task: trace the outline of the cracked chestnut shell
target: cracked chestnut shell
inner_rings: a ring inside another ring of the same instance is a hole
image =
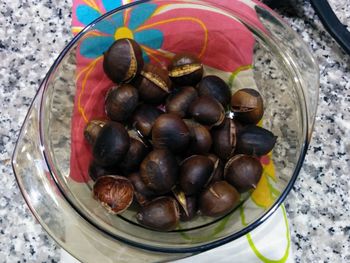
[[[178,115],[174,114],[161,114],[156,120],[153,126],[152,131],[152,141],[154,148],[162,149],[163,148],[167,149],[174,153],[180,153],[186,150],[188,145],[190,141],[190,134],[189,130],[187,126],[184,122]]]
[[[162,231],[170,231],[176,228],[179,221],[179,208],[177,203],[174,198],[163,196],[165,197],[159,197],[151,201],[141,208],[139,212],[137,213],[136,218],[139,223],[151,229]]]
[[[213,97],[225,107],[230,103],[231,93],[227,84],[222,79],[218,77],[213,75],[208,75],[210,76],[205,76],[199,83],[197,87],[198,93],[201,96],[205,95]]]
[[[208,128],[192,120],[187,119],[183,119],[189,129],[190,133],[190,143],[188,147],[188,152],[191,154],[204,154],[208,153],[211,148],[212,144],[212,138]]]
[[[102,128],[97,137],[95,143],[93,147],[93,155],[95,160],[101,165],[105,166],[109,166],[116,165],[124,156],[127,152],[130,145],[130,141],[129,136],[126,130],[122,124],[115,122],[109,122]]]
[[[94,160],[90,163],[88,173],[92,180],[95,181],[100,177],[106,175],[116,175],[120,174],[120,170],[118,166],[102,166],[100,165],[95,161]]]
[[[256,124],[262,119],[264,111],[263,100],[259,92],[253,89],[247,88],[239,90],[232,95],[231,100],[231,108],[234,113],[236,118],[243,123],[250,124]]]
[[[162,113],[159,109],[154,106],[145,104],[141,104],[136,110],[133,115],[131,119],[132,126],[144,137],[147,137],[151,135],[151,131],[154,123],[155,121]]]
[[[213,141],[213,152],[220,158],[224,160],[226,160],[231,157],[234,153],[236,145],[237,137],[237,133],[236,122],[233,120],[229,118],[225,118],[225,119],[222,125],[213,128],[211,132]]]
[[[260,179],[262,174],[263,168],[260,162],[257,158],[247,155],[240,154],[233,157],[226,163],[225,168],[225,172],[224,174],[225,180],[235,187],[240,193],[245,192],[251,189],[255,189]]]
[[[198,96],[197,92],[193,87],[187,86],[188,87],[183,87],[175,94],[169,98],[166,104],[165,109],[166,107],[166,112],[178,114],[181,118],[183,118],[188,115],[187,114],[189,108],[191,104]]]
[[[210,179],[209,183],[212,183],[216,181],[220,181],[223,180],[224,176],[224,164],[220,158],[213,154],[209,154],[207,157],[214,163],[214,169]]]
[[[134,196],[139,204],[142,206],[144,205],[152,199],[156,194],[153,190],[149,189],[142,180],[140,176],[139,172],[136,172],[131,174],[126,177],[130,180],[134,187]]]
[[[170,79],[180,86],[194,86],[202,79],[203,73],[203,66],[201,61],[195,56],[191,54],[187,54],[183,53],[184,54],[179,54],[175,55],[168,67]]]
[[[105,101],[105,111],[108,117],[112,120],[120,122],[127,120],[131,115],[136,108],[138,104],[139,97],[138,92],[136,88],[129,84],[123,84],[122,86],[116,87],[111,88],[108,92]]]
[[[142,51],[140,47],[134,40],[125,38],[123,39],[116,40],[104,55],[103,65],[104,71],[109,78],[115,83],[130,82],[142,69],[144,64],[142,56]]]
[[[186,196],[185,199],[186,209],[187,211],[183,210],[185,209],[181,207],[183,206],[179,206],[180,210],[180,221],[189,221],[193,219],[197,214],[198,209],[197,198],[196,196]]]
[[[119,214],[125,211],[131,204],[133,200],[134,189],[132,184],[127,178],[119,176],[103,176],[98,178],[93,187],[93,197],[98,201],[99,201],[102,206],[107,209],[108,212],[114,214]]]
[[[251,155],[261,156],[266,154],[272,150],[276,142],[277,138],[273,133],[261,127],[253,125],[246,125],[239,134],[236,145],[236,153],[239,153]]]
[[[93,119],[87,123],[84,129],[84,136],[90,145],[93,145],[99,133],[104,126],[108,121],[103,119]]]
[[[174,155],[169,151],[165,149],[156,149],[149,153],[146,157],[142,162],[140,168],[140,175],[142,179],[146,186],[159,194],[170,192],[176,182],[178,174],[178,165]]]
[[[208,126],[217,126],[221,124],[224,120],[225,118],[225,112],[223,106],[215,99],[211,97],[207,96],[200,96],[194,101],[190,107],[189,112],[193,119],[202,124]]]
[[[208,181],[212,173],[214,168],[214,164],[208,157],[199,155],[194,155],[182,161],[180,168],[180,178],[179,183],[181,188],[186,195],[191,195],[199,193],[203,187]]]
[[[239,203],[240,199],[240,195],[238,191],[231,185],[225,181],[218,181],[213,183],[206,189],[200,194],[199,201],[199,207],[202,214],[208,216],[215,217],[222,216],[228,213],[234,209]]]
[[[167,70],[156,66],[151,64],[147,64],[141,72],[135,83],[139,91],[140,99],[147,103],[154,104],[161,104],[165,99],[170,92],[172,87],[171,86],[171,82],[169,78]]]

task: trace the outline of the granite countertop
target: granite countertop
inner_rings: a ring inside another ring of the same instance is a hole
[[[292,191],[285,202],[291,226],[292,243],[296,262],[350,262],[350,201],[349,197],[350,139],[348,138],[350,131],[350,57],[344,53],[325,30],[307,0],[297,2],[296,17],[285,13],[285,18],[306,42],[320,65],[321,81],[319,104],[313,138],[302,171]],[[16,184],[10,162],[11,155],[22,123],[40,82],[59,53],[72,37],[70,30],[72,1],[46,0],[11,1],[5,0],[0,5],[0,84],[1,88],[0,131],[0,262],[60,262],[60,249],[35,220],[26,205]],[[329,1],[344,24],[350,27],[350,2],[346,0],[332,0]]]

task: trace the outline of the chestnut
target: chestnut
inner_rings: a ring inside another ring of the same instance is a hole
[[[130,180],[134,187],[134,195],[136,199],[137,202],[142,206],[146,204],[147,202],[151,201],[154,196],[156,196],[156,193],[152,190],[147,187],[142,180],[139,173],[137,172],[130,174],[126,177]]]
[[[203,66],[200,60],[195,56],[190,54],[182,53],[183,54],[178,54],[174,56],[169,66],[168,66],[170,78],[177,84],[183,86],[194,86],[202,79],[203,73]]]
[[[214,163],[214,167],[213,172],[210,178],[209,183],[212,183],[216,181],[220,181],[223,180],[224,176],[224,164],[221,159],[217,157],[217,156],[213,154],[209,154],[207,157]]]
[[[197,214],[198,209],[197,198],[196,196],[185,196],[186,211],[183,207],[180,206],[180,221],[189,221],[193,219]]]
[[[133,200],[134,189],[132,184],[127,178],[119,176],[103,176],[98,178],[93,187],[93,196],[96,200],[100,202],[101,205],[107,209],[107,211],[113,214],[119,214],[126,210],[131,204]]]
[[[226,160],[233,155],[233,154],[235,150],[237,134],[236,121],[233,121],[235,120],[229,118],[225,118],[224,122],[220,126],[216,127],[213,128],[211,132],[213,141],[213,152],[219,157],[224,160]]]
[[[189,107],[194,100],[198,97],[197,92],[193,87],[187,86],[186,87],[182,87],[178,92],[169,98],[166,104],[165,109],[166,107],[166,112],[170,113],[174,113],[179,115],[182,118],[186,117]]]
[[[272,150],[276,142],[277,138],[273,133],[261,127],[253,125],[246,125],[239,134],[236,145],[236,153],[239,153],[251,155],[261,156],[266,154]]]
[[[126,130],[122,124],[115,122],[106,123],[99,133],[96,139],[95,143],[93,147],[93,155],[96,161],[101,165],[105,166],[109,166],[116,165],[124,156],[127,152],[130,145],[130,141],[129,136]]]
[[[193,119],[200,123],[204,125],[211,126],[216,126],[220,125],[223,121],[225,117],[225,112],[223,106],[215,99],[211,97],[207,96],[200,96],[193,102],[189,109],[189,112]]]
[[[116,175],[120,174],[120,170],[118,166],[102,166],[100,165],[95,161],[94,160],[90,163],[88,172],[90,177],[93,181],[95,181],[100,177],[106,175]]]
[[[140,73],[143,67],[144,62],[143,61],[141,48],[134,40],[125,38],[124,39],[120,39],[114,42],[104,55],[103,65],[104,71],[109,78],[115,83],[130,82],[136,75]]]
[[[252,124],[257,124],[262,118],[264,111],[263,100],[259,92],[253,89],[247,88],[239,90],[232,95],[231,100],[231,108],[234,113],[236,118],[243,123]]]
[[[137,171],[142,161],[146,156],[148,152],[149,152],[148,147],[143,141],[137,134],[135,131],[129,131],[130,142],[130,146],[127,152],[124,157],[120,162],[119,166],[122,170],[123,174],[128,174],[132,172]]]
[[[212,144],[212,138],[208,128],[192,120],[186,119],[184,121],[186,124],[190,132],[190,143],[188,147],[188,152],[194,154],[204,154],[208,153],[211,148]]]
[[[147,203],[145,206],[141,207],[140,211],[137,213],[136,218],[139,223],[151,229],[162,231],[170,231],[176,228],[179,221],[179,208],[175,199],[167,196],[163,196],[155,199]]]
[[[171,90],[171,82],[169,78],[167,70],[156,66],[151,64],[147,64],[141,72],[139,77],[136,79],[135,84],[138,88],[140,97],[144,102],[152,104],[161,104],[164,100]]]
[[[206,95],[210,96],[214,98],[223,105],[224,108],[230,103],[231,93],[229,88],[225,81],[220,78],[220,77],[212,75],[208,75],[210,76],[205,76],[199,83],[197,87],[198,93],[201,96]]]
[[[152,141],[154,148],[159,148],[157,149],[165,148],[169,150],[174,153],[180,153],[186,150],[190,140],[190,134],[189,130],[187,126],[184,122],[178,115],[174,114],[161,114],[156,120],[153,126],[152,131]]]
[[[255,189],[257,184],[260,179],[262,174],[263,168],[259,160],[252,156],[240,154],[233,157],[227,162],[225,166],[225,170],[224,174],[225,180],[235,187],[240,193],[245,192],[251,189]]]
[[[213,183],[199,195],[199,208],[202,214],[208,216],[215,217],[222,216],[228,213],[234,209],[238,205],[240,201],[240,195],[238,191],[231,185],[225,181],[218,181]]]
[[[136,108],[138,104],[138,100],[139,96],[136,88],[129,84],[123,84],[122,86],[116,87],[111,88],[108,92],[105,101],[105,111],[108,117],[112,120],[120,122],[127,120],[131,115]]]
[[[93,119],[87,123],[84,129],[84,136],[90,145],[93,145],[99,133],[103,127],[108,121],[103,119]]]
[[[151,135],[151,131],[154,123],[155,121],[162,113],[159,109],[151,105],[143,104],[136,109],[131,119],[132,126],[144,137],[147,137]]]
[[[207,183],[212,173],[214,168],[214,164],[208,157],[199,155],[194,155],[182,161],[180,168],[180,178],[179,183],[181,188],[186,195],[191,195],[199,193],[204,185]]]
[[[159,194],[170,192],[176,182],[178,174],[178,165],[174,155],[169,151],[165,149],[156,149],[149,153],[146,157],[142,162],[140,168],[140,175],[143,181],[147,187],[155,191]]]

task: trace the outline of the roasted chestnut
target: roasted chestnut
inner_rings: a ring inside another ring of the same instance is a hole
[[[239,204],[240,200],[240,195],[238,191],[231,185],[225,181],[218,181],[213,183],[206,189],[200,194],[199,201],[199,206],[200,210],[203,215],[215,217],[219,216],[223,216],[231,211]]]
[[[234,113],[236,118],[243,123],[252,124],[257,124],[261,119],[263,115],[264,111],[263,100],[259,92],[253,89],[247,88],[239,90],[232,95],[231,100],[231,108]]]
[[[100,165],[95,161],[94,160],[90,163],[88,172],[90,177],[93,181],[95,181],[100,177],[106,175],[116,175],[120,174],[120,168],[117,166],[102,166]]]
[[[130,180],[134,187],[134,195],[138,203],[142,206],[146,204],[147,202],[151,201],[154,196],[156,196],[156,193],[147,187],[142,180],[138,171],[127,176],[128,179]]]
[[[203,75],[203,66],[200,60],[196,56],[189,54],[176,54],[172,60],[168,68],[169,70],[169,75],[172,80],[179,85],[184,86],[195,86],[201,79]]]
[[[166,112],[178,114],[181,118],[183,118],[188,115],[187,114],[189,107],[194,100],[198,97],[197,92],[193,87],[187,86],[188,87],[183,87],[175,94],[169,98],[166,104]]]
[[[251,189],[255,189],[261,177],[263,169],[261,163],[257,158],[247,155],[240,154],[233,157],[227,162],[225,166],[225,170],[224,174],[225,180],[235,187],[240,193],[245,192]]]
[[[277,138],[273,133],[261,127],[253,125],[246,125],[239,134],[236,145],[236,153],[241,153],[251,155],[261,156],[266,154],[272,150],[276,142]]]
[[[207,157],[214,163],[214,169],[209,182],[212,183],[218,181],[220,181],[224,179],[224,164],[221,160],[221,159],[217,157],[217,156],[213,154],[209,154]]]
[[[187,126],[184,122],[178,115],[174,114],[161,114],[156,120],[153,126],[152,131],[152,142],[154,147],[159,149],[164,148],[169,150],[174,153],[180,153],[186,150],[190,140],[190,134],[189,130]]]
[[[151,64],[147,64],[141,72],[139,77],[136,79],[135,84],[138,88],[140,97],[144,102],[152,104],[161,104],[164,100],[171,90],[171,82],[168,75],[168,71],[164,69]]]
[[[211,132],[213,141],[213,150],[216,155],[224,160],[226,160],[233,155],[233,154],[235,150],[237,134],[236,123],[235,121],[229,118],[225,118],[224,122],[220,126],[216,127],[213,128]]]
[[[189,129],[190,133],[190,143],[188,147],[188,152],[192,154],[204,154],[208,153],[211,148],[212,144],[212,138],[208,128],[192,120],[186,119],[184,121]]]
[[[99,133],[103,127],[108,121],[103,119],[93,119],[87,123],[84,129],[84,136],[90,145],[93,145]]]
[[[133,200],[134,189],[132,184],[127,178],[119,176],[103,176],[98,178],[93,187],[93,195],[96,200],[99,201],[102,206],[106,208],[108,212],[115,214],[119,214],[126,210],[131,204]]]
[[[131,119],[132,126],[144,137],[147,137],[151,135],[151,131],[154,123],[155,121],[162,113],[159,109],[153,106],[145,104],[141,104],[136,110],[133,115]]]
[[[104,55],[103,66],[105,72],[108,77],[114,82],[119,83],[126,82],[130,82],[136,75],[140,73],[143,67],[144,62],[142,56],[142,51],[140,47],[134,40],[125,38],[115,41],[113,44]]]
[[[136,88],[129,84],[124,84],[120,86],[112,88],[108,91],[105,102],[105,111],[108,117],[112,120],[120,122],[128,119],[136,108],[138,104],[138,92]]]
[[[227,84],[222,79],[218,77],[213,75],[208,75],[210,76],[205,76],[199,83],[197,87],[198,93],[200,96],[207,95],[213,97],[225,107],[230,103],[231,93],[229,88]]]
[[[199,155],[194,155],[182,161],[180,168],[180,179],[179,183],[181,188],[186,195],[191,195],[199,193],[204,185],[208,182],[209,179],[212,174],[214,168],[214,164],[208,157]]]
[[[130,142],[130,146],[127,152],[124,157],[121,161],[119,166],[124,174],[128,174],[130,173],[138,170],[140,164],[147,154],[149,152],[148,147],[138,135],[133,131],[129,131]]]
[[[101,165],[105,166],[109,166],[116,165],[124,156],[127,152],[130,145],[130,141],[129,136],[126,130],[122,124],[115,122],[107,122],[101,130],[98,135],[95,142],[93,149],[93,155],[96,161]]]
[[[179,206],[180,210],[180,221],[189,221],[193,219],[197,214],[198,207],[197,202],[197,197],[195,196],[187,196],[185,197],[186,211],[183,207]]]
[[[159,194],[170,192],[176,182],[178,174],[178,165],[174,155],[169,151],[165,149],[157,149],[150,152],[142,162],[140,168],[140,175],[143,181],[147,187],[155,191]]]
[[[159,197],[149,202],[144,206],[139,211],[136,216],[137,221],[141,224],[147,227],[155,230],[164,231],[170,231],[176,228],[179,221],[179,208],[177,203],[175,199],[170,197],[162,196],[164,197]]]
[[[200,96],[193,102],[189,109],[189,112],[193,119],[194,119],[198,122],[204,125],[211,126],[216,126],[220,125],[223,121],[225,117],[225,112],[223,106],[215,99],[211,97],[207,96]]]

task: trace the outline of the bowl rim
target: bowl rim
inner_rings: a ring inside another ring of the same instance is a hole
[[[205,244],[191,247],[183,247],[179,248],[169,247],[160,247],[141,243],[118,236],[115,235],[109,232],[88,219],[86,215],[76,208],[72,201],[66,197],[66,195],[58,181],[55,174],[52,169],[52,163],[49,152],[44,139],[45,136],[42,122],[43,110],[43,98],[47,89],[47,85],[55,70],[71,49],[95,24],[103,20],[107,17],[115,13],[128,8],[152,1],[153,0],[141,0],[126,4],[112,10],[102,15],[89,24],[72,39],[65,47],[55,60],[45,76],[41,87],[37,92],[35,96],[41,92],[42,92],[42,96],[39,108],[39,135],[43,156],[49,171],[51,177],[65,200],[84,220],[92,226],[111,238],[131,246],[138,248],[155,252],[170,253],[196,253],[201,252],[218,247],[239,238],[248,233],[263,223],[277,210],[291,190],[299,174],[305,158],[309,143],[308,133],[309,125],[307,120],[308,112],[306,107],[302,114],[303,124],[303,135],[304,139],[302,144],[300,147],[300,154],[292,176],[291,177],[285,189],[275,201],[271,207],[258,218],[250,224],[239,231],[227,236]],[[268,10],[270,12],[278,19],[280,23],[287,27],[289,26],[283,21],[272,11]],[[216,8],[225,10],[223,8],[214,4],[203,2],[206,4],[212,5]],[[34,100],[33,100],[30,107],[32,107]],[[302,43],[302,38],[298,40]],[[303,102],[305,105],[305,97]],[[299,38],[296,34],[295,36]]]

